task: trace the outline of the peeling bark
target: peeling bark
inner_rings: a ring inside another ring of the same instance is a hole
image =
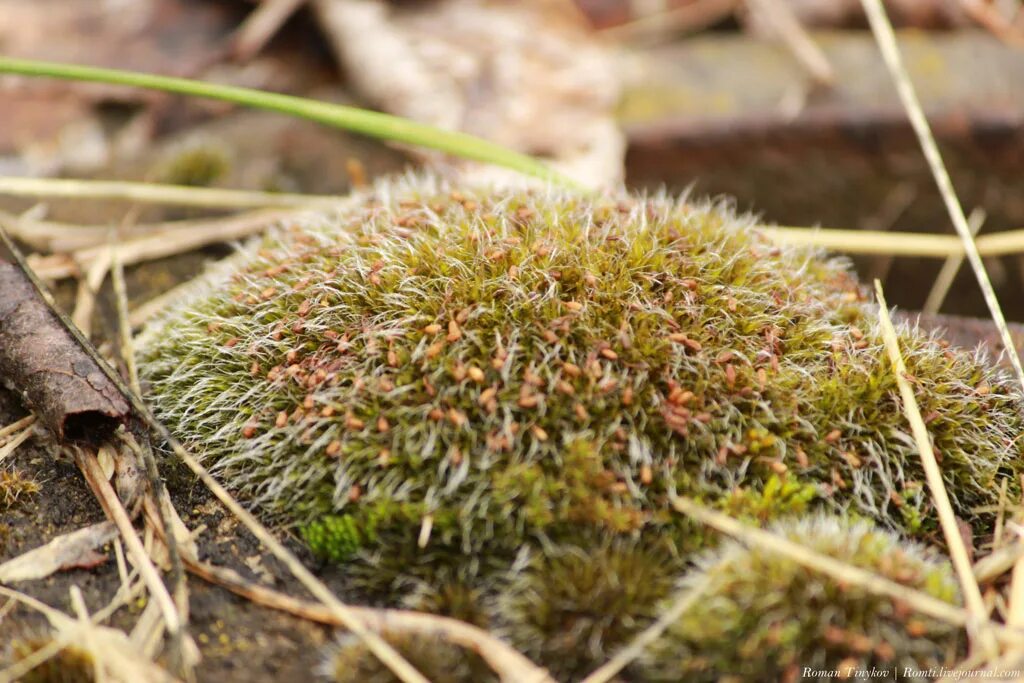
[[[107,436],[130,416],[129,406],[120,392],[63,326],[61,322],[49,309],[32,284],[16,265],[0,261],[0,378],[20,395],[59,440],[80,441],[97,441]]]

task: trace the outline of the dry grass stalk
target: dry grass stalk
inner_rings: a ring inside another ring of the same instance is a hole
[[[106,272],[110,267],[112,259],[116,257],[126,266],[195,250],[213,244],[243,239],[263,231],[271,224],[296,214],[292,212],[261,212],[245,214],[212,224],[197,223],[188,227],[180,227],[150,234],[121,242],[112,248],[105,244],[76,251],[71,254],[30,258],[30,264],[38,277],[49,280],[57,280],[74,276],[83,268]]]
[[[176,606],[137,534],[128,515],[109,482],[105,478],[94,453],[89,451],[77,450],[75,460],[108,517],[117,526],[130,555],[155,602],[159,605],[164,620],[171,635],[180,634],[183,627],[183,623]]]
[[[12,435],[18,435],[35,422],[35,416],[30,414],[0,429],[0,444],[6,443]]]
[[[21,432],[16,434],[8,439],[0,448],[0,463],[13,452],[32,435],[33,431],[32,423],[30,421],[27,426],[23,428]]]
[[[1013,566],[1009,598],[1009,612],[1007,616],[1007,625],[1014,627],[1020,627],[1024,626],[1024,556],[1020,556]]]
[[[816,83],[826,86],[832,86],[836,79],[834,70],[828,59],[804,28],[788,3],[780,0],[746,0],[750,9],[759,13],[765,22],[769,23],[802,67],[809,73]]]
[[[0,683],[15,683],[29,672],[57,655],[66,647],[71,646],[87,651],[89,655],[102,669],[97,680],[113,683],[134,683],[141,680],[150,683],[174,683],[178,680],[149,660],[140,656],[121,631],[97,625],[110,616],[110,609],[106,608],[85,619],[75,619],[23,593],[0,586],[0,593],[43,614],[51,624],[53,631],[51,640],[41,648],[0,672]],[[77,600],[72,592],[72,603]]]
[[[973,571],[976,581],[980,584],[990,583],[1011,569],[1019,559],[1024,558],[1024,541],[1014,541],[1003,545],[974,564]]]
[[[236,31],[232,39],[232,51],[236,60],[247,61],[259,53],[287,20],[304,4],[305,0],[264,0],[249,15]]]
[[[871,230],[857,230],[830,228],[811,228],[787,226],[760,226],[756,229],[772,240],[795,246],[816,247],[853,254],[945,258],[964,254],[964,247],[960,238],[952,235]],[[1019,229],[979,236],[975,242],[980,256],[992,257],[1024,253],[1024,229]]]
[[[958,272],[964,260],[963,253],[947,257],[930,290],[922,310],[925,314],[934,314],[938,313]],[[977,235],[984,223],[986,215],[983,209],[975,207],[968,219],[971,235]]]
[[[1024,385],[1024,368],[1018,355],[1004,316],[961,205],[915,91],[901,57],[892,26],[887,16],[881,0],[861,0],[886,65],[895,83],[898,93],[918,139],[955,228],[963,244],[965,254],[974,272],[994,322],[999,330],[1002,342],[1023,389]]]
[[[39,220],[27,215],[15,215],[0,211],[0,222],[11,236],[35,250],[52,254],[68,254],[85,249],[99,247],[107,243],[110,229],[107,225],[73,224]],[[258,220],[261,215],[271,221],[276,217],[287,217],[291,211],[260,210],[219,218],[210,218],[124,225],[118,228],[117,233],[123,239],[133,239],[155,234],[170,234],[177,230],[204,229],[216,232],[239,221]]]
[[[606,683],[642,654],[645,648],[655,641],[694,604],[703,597],[708,581],[704,581],[699,586],[687,588],[678,592],[669,608],[652,624],[633,639],[629,644],[614,655],[610,660],[587,676],[581,683]]]
[[[109,269],[109,259],[93,260],[89,265],[84,277],[79,280],[78,285],[75,304],[71,318],[73,322],[84,335],[90,336],[92,319],[96,304],[96,298]]]
[[[909,423],[922,460],[922,464],[946,541],[951,560],[959,578],[966,606],[975,623],[967,630],[982,650],[994,656],[998,651],[996,643],[988,629],[982,626],[988,622],[988,614],[979,587],[972,570],[971,562],[943,481],[926,426],[907,376],[907,370],[900,350],[897,334],[890,318],[880,282],[876,280],[875,286],[879,304],[879,316],[883,337],[902,400],[904,413]]]
[[[149,300],[130,311],[128,321],[132,330],[136,330],[142,327],[147,322],[183,296],[192,288],[194,282],[190,280],[167,291]]]
[[[118,327],[121,356],[127,369],[129,386],[137,393],[141,393],[141,387],[139,383],[137,366],[129,319],[129,307],[124,272],[123,263],[116,249],[112,243],[110,250],[111,270],[112,281],[118,320]]]
[[[229,209],[278,207],[335,208],[344,202],[344,198],[325,195],[309,195],[192,187],[133,182],[67,179],[0,177],[0,195],[27,197],[54,197],[99,200],[113,200],[152,204]]]

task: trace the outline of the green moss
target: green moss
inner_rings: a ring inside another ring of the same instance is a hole
[[[435,637],[411,636],[399,633],[385,632],[381,634],[407,661],[430,681],[443,681],[447,683],[490,683],[498,680],[478,655],[468,652]],[[330,647],[321,670],[324,676],[336,683],[397,683],[399,679],[354,636],[346,636],[337,644]]]
[[[579,680],[602,663],[657,617],[661,602],[671,591],[679,567],[670,555],[649,544],[617,541],[582,547],[561,547],[549,554],[538,554],[525,570],[517,574],[498,595],[494,620],[503,625],[504,635],[520,650],[549,667],[556,680]]]
[[[201,187],[213,185],[230,171],[231,163],[227,150],[213,140],[195,140],[171,151],[162,162],[155,167],[152,173],[159,182],[170,184]]]
[[[355,591],[396,605],[430,585],[449,583],[480,592],[484,603],[519,583],[527,557],[540,566],[577,551],[630,544],[640,553],[655,553],[677,572],[714,537],[668,513],[667,492],[673,489],[760,524],[821,509],[865,519],[928,541],[940,537],[879,333],[874,309],[843,262],[769,244],[727,206],[629,195],[595,198],[557,192],[455,192],[430,179],[381,184],[349,210],[290,223],[221,267],[141,335],[140,366],[157,413],[233,489],[270,520],[298,528],[317,554],[343,564]],[[901,342],[957,514],[984,534],[992,520],[971,510],[996,504],[1002,479],[1017,497],[1022,469],[1022,405],[1014,385],[973,354],[951,350],[914,329],[903,328]],[[596,621],[594,642],[617,642],[626,629]]]
[[[805,667],[818,670],[851,669],[889,671],[867,680],[893,680],[895,671],[951,667],[963,653],[964,640],[960,629],[920,614],[905,605],[841,583],[803,567],[782,556],[729,542],[701,558],[697,568],[681,581],[685,588],[710,583],[697,601],[647,652],[636,668],[639,679],[657,681],[720,681],[724,677],[737,681],[796,680]],[[866,522],[851,523],[833,518],[818,517],[780,524],[775,531],[816,551],[880,575],[950,603],[959,604],[958,587],[948,562]]]
[[[722,510],[732,516],[746,521],[760,523],[781,517],[796,516],[803,514],[811,503],[819,496],[819,487],[811,483],[773,475],[765,481],[762,489],[739,488],[718,501]]]

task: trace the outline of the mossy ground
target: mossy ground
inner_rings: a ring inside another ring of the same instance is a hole
[[[726,675],[737,681],[800,680],[804,668],[820,671],[842,671],[855,680],[915,680],[904,671],[952,668],[963,654],[964,640],[961,629],[914,612],[910,607],[850,586],[806,568],[783,556],[730,542],[698,559],[697,567],[682,580],[682,587],[693,589],[709,581],[700,598],[648,651],[638,666],[645,680],[668,681],[719,681]],[[852,523],[834,518],[813,517],[779,523],[774,531],[815,551],[924,592],[943,601],[959,604],[959,591],[949,563],[921,547],[864,522]],[[853,671],[875,671],[875,675],[853,675]]]
[[[393,604],[429,586],[458,586],[498,601],[526,572],[583,550],[623,548],[658,557],[667,577],[676,576],[710,537],[669,513],[665,494],[673,489],[760,523],[818,508],[865,518],[909,536],[932,538],[936,524],[870,304],[844,263],[769,245],[726,206],[653,197],[590,198],[556,192],[456,192],[430,180],[380,185],[352,210],[287,226],[233,260],[143,335],[140,364],[158,413],[231,487],[269,518],[298,528],[317,553],[345,565],[356,589]],[[995,503],[1002,477],[1017,495],[1022,405],[1009,384],[980,360],[905,328],[900,339],[957,513],[983,531],[990,520],[970,514],[974,506]],[[651,618],[650,603],[627,599],[614,624],[593,624],[595,645],[567,675],[585,669]],[[515,623],[544,630],[564,617]],[[594,595],[613,595],[597,584]]]

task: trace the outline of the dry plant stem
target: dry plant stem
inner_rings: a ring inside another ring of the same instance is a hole
[[[930,290],[922,311],[927,314],[934,314],[938,313],[961,266],[964,258],[963,253],[947,257]],[[968,219],[971,236],[977,235],[984,223],[986,215],[983,209],[975,207]]]
[[[157,499],[157,519],[164,528],[169,528],[171,521],[178,516],[170,500],[169,492],[159,475],[155,459],[147,441],[140,444],[133,434],[120,431],[119,436],[133,454],[145,467],[148,479]],[[183,624],[187,624],[189,617],[189,604],[187,582],[177,537],[172,534],[172,538],[164,540],[170,562],[175,604]],[[191,667],[186,666],[184,670],[187,678],[192,678]],[[175,633],[168,622],[168,629],[173,637]],[[126,456],[122,451],[122,457]]]
[[[980,584],[988,583],[998,578],[1015,566],[1018,560],[1024,557],[1024,541],[1013,541],[1002,546],[974,564],[973,571],[976,581]]]
[[[111,244],[110,253],[112,282],[118,319],[119,334],[121,349],[121,355],[127,369],[129,386],[137,393],[142,393],[138,377],[138,372],[129,320],[127,289],[125,281],[123,263],[115,247]]]
[[[145,302],[130,312],[128,321],[132,330],[139,329],[147,322],[180,298],[191,289],[194,283],[191,281],[187,281]]]
[[[278,32],[283,24],[304,4],[306,0],[264,0],[245,20],[236,32],[232,40],[232,52],[236,60],[243,61],[248,61],[262,50],[270,39]]]
[[[349,607],[363,622],[376,630],[386,627],[390,631],[398,630],[423,635],[438,635],[452,643],[471,650],[481,656],[502,680],[511,683],[529,682],[534,683],[555,683],[548,674],[502,641],[474,626],[451,618],[405,610]],[[230,568],[220,567],[192,558],[186,558],[186,564],[191,572],[209,582],[223,587],[255,603],[323,624],[340,625],[336,616],[322,605],[300,600],[246,580]]]
[[[964,245],[959,237],[951,235],[828,228],[810,228],[786,226],[761,226],[756,229],[772,240],[795,246],[819,247],[854,254],[943,258],[964,254]],[[1010,255],[1024,252],[1024,230],[1018,229],[978,237],[975,242],[980,256],[987,257]]]
[[[30,426],[25,428],[22,432],[0,447],[0,463],[13,452],[32,435],[32,427]]]
[[[751,10],[759,12],[764,19],[770,23],[793,55],[818,84],[831,87],[836,81],[835,72],[828,59],[804,28],[788,3],[781,0],[746,0]]]
[[[345,201],[342,197],[280,193],[271,193],[237,190],[193,187],[121,181],[4,177],[0,179],[0,195],[27,197],[54,197],[101,200],[115,200],[154,204],[227,209],[262,208],[275,207],[332,208]]]
[[[10,435],[17,433],[26,428],[31,426],[35,421],[35,416],[31,414],[0,429],[0,443],[5,442]]]
[[[959,627],[965,627],[975,619],[964,609],[937,599],[927,594],[868,571],[819,553],[783,537],[741,522],[727,515],[710,509],[690,499],[671,494],[671,502],[675,510],[748,545],[779,554],[803,566],[831,577],[845,585],[858,587],[873,594],[888,597],[921,613]],[[1015,645],[1024,642],[1024,630],[1014,629],[989,621],[987,615],[983,623],[1000,642]]]
[[[915,91],[902,61],[892,26],[887,16],[881,0],[861,0],[881,52],[935,179],[955,228],[962,242],[966,256],[973,269],[994,322],[999,330],[1002,342],[1023,389],[1024,385],[1024,369],[1007,326],[1006,321],[969,226],[967,220]]]
[[[48,280],[54,280],[74,276],[81,266],[87,267],[92,278],[93,271],[105,273],[110,267],[113,258],[120,259],[123,265],[130,265],[190,251],[212,244],[243,239],[263,231],[270,225],[296,213],[267,213],[249,214],[218,223],[216,231],[202,225],[155,233],[122,242],[113,247],[104,245],[76,251],[70,257],[44,258],[36,261],[34,269],[38,276]],[[344,203],[338,202],[336,208]]]
[[[0,235],[18,264],[0,262],[0,319],[0,371],[32,408],[42,422],[58,439],[90,437],[99,440],[128,418],[129,408],[114,383],[107,380],[71,331],[64,326],[64,321],[40,288],[15,247],[0,227]]]
[[[49,300],[44,297],[49,306],[78,344],[128,401],[137,418],[143,421],[148,428],[166,442],[176,454],[250,531],[270,550],[315,597],[323,602],[337,616],[341,623],[366,644],[367,648],[404,683],[430,683],[386,642],[377,635],[368,631],[346,606],[261,524],[236,501],[184,448],[163,424],[158,421],[136,392],[132,391],[96,351],[92,345],[70,321],[52,306]],[[0,238],[42,297],[45,291],[41,283],[25,262],[23,256],[0,225]],[[149,482],[156,490],[160,490],[163,484],[158,480]],[[173,536],[168,539],[168,547],[175,544]],[[109,483],[103,480],[107,490],[113,495]],[[133,541],[141,546],[137,536],[132,535]],[[151,470],[147,463],[147,473]]]
[[[108,517],[118,528],[127,549],[154,599],[159,605],[168,630],[172,635],[181,631],[182,623],[176,607],[159,574],[147,554],[134,528],[128,515],[110,484],[105,478],[94,453],[90,451],[78,450],[75,455],[76,461]]]
[[[72,607],[77,617],[80,624],[87,625],[91,623],[87,608],[84,601],[80,588],[76,585],[72,585],[69,590]],[[104,675],[100,659],[94,655],[92,661],[93,679],[99,683],[105,683],[106,679]],[[95,644],[88,629],[82,629],[84,643],[89,651],[97,653],[98,649]]]
[[[1024,558],[1019,556],[1013,567],[1009,599],[1009,612],[1007,620],[1007,624],[1012,627],[1020,627],[1024,626]]]
[[[670,607],[651,625],[633,639],[630,643],[615,654],[610,660],[587,676],[581,683],[606,683],[611,680],[622,670],[643,653],[644,649],[655,641],[695,603],[703,596],[710,582],[706,579],[698,585],[687,588],[679,592]]]
[[[68,639],[57,635],[41,648],[33,652],[4,670],[0,670],[0,683],[14,683],[20,680],[31,671],[59,654],[69,643]]]
[[[75,305],[71,318],[76,327],[81,330],[84,335],[91,336],[91,324],[96,302],[96,296],[106,277],[110,264],[109,258],[92,260],[85,275],[79,280]]]
[[[13,237],[37,251],[52,254],[66,254],[107,244],[110,228],[106,225],[62,223],[36,220],[22,216],[17,216],[0,211],[0,221]],[[269,222],[276,217],[287,217],[290,211],[259,209],[252,212],[225,217],[123,225],[119,227],[118,234],[123,239],[133,239],[157,233],[172,235],[176,230],[204,229],[210,232],[217,232],[240,221],[259,220],[261,216]]]
[[[907,371],[899,346],[898,336],[891,321],[880,282],[876,280],[875,287],[879,305],[879,318],[885,344],[902,400],[904,413],[910,425],[947,545],[951,560],[959,578],[966,606],[974,622],[967,630],[974,643],[982,651],[994,657],[998,652],[998,647],[988,628],[984,626],[988,621],[988,611],[985,607],[980,590],[974,576],[969,556],[947,493],[926,426],[907,376]]]

